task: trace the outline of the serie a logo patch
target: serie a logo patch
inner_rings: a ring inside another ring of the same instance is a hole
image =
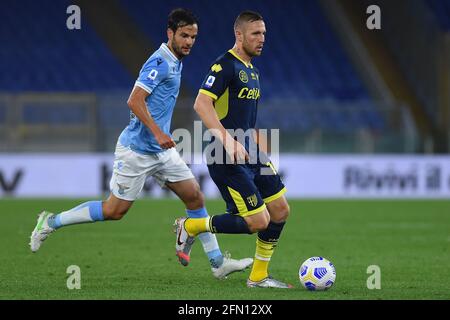
[[[152,69],[149,74],[148,77],[149,79],[154,80],[155,80],[156,76],[158,75],[158,71],[156,69]]]
[[[216,78],[213,76],[209,76],[206,81],[205,84],[205,85],[207,88],[211,88]]]

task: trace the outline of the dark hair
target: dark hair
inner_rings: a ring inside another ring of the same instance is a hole
[[[180,8],[178,8],[171,11],[168,17],[168,26],[166,26],[170,29],[175,33],[178,28],[183,27],[189,25],[198,24],[197,19],[192,12],[186,9]]]
[[[241,12],[236,19],[234,25],[234,29],[241,25],[245,22],[251,22],[263,20],[263,18],[259,13],[252,11],[247,10],[242,12]]]

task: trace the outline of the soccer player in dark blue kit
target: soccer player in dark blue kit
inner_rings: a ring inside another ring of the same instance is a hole
[[[212,142],[220,142],[220,149],[229,161],[224,161],[223,157],[215,155],[213,163],[208,163],[208,169],[211,177],[219,189],[227,207],[227,213],[203,218],[178,218],[175,223],[177,236],[176,248],[188,253],[196,235],[206,232],[234,234],[248,234],[257,233],[256,250],[254,262],[247,284],[248,287],[256,287],[291,288],[292,286],[272,278],[268,272],[268,265],[289,214],[289,206],[284,195],[286,188],[267,156],[257,145],[258,135],[255,129],[258,103],[260,96],[259,71],[251,63],[252,58],[261,55],[265,39],[266,30],[264,21],[260,14],[250,11],[244,11],[237,18],[234,25],[236,41],[234,47],[217,59],[212,65],[203,83],[195,102],[194,108],[213,136]],[[254,137],[240,142],[229,133],[234,130],[253,131]],[[258,150],[256,158],[252,156],[252,144]],[[272,174],[265,174],[268,170]]]

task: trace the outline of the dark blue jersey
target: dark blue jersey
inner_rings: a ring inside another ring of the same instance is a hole
[[[214,62],[201,87],[200,92],[209,96],[214,99],[214,104],[218,117],[225,129],[239,129],[246,130],[255,128],[258,102],[260,97],[259,72],[252,64],[244,62],[234,51],[230,50]]]

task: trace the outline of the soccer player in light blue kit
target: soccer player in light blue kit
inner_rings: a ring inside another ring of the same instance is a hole
[[[179,91],[182,67],[181,59],[189,54],[197,36],[198,28],[196,18],[186,9],[175,9],[169,14],[167,34],[169,42],[161,44],[160,48],[154,52],[143,66],[128,101],[128,105],[131,110],[131,119],[129,124],[120,135],[116,147],[113,173],[110,183],[111,194],[106,201],[89,201],[67,211],[56,214],[45,211],[39,214],[37,224],[31,235],[30,247],[33,252],[38,251],[42,243],[51,233],[63,226],[107,220],[120,220],[127,212],[137,198],[148,176],[153,176],[162,187],[168,187],[184,202],[188,217],[199,218],[208,217],[204,202],[204,197],[191,171],[175,149],[175,143],[170,136],[170,127],[173,111]],[[217,278],[224,278],[232,272],[244,270],[252,264],[253,259],[249,258],[238,260],[222,254],[215,235],[207,232],[200,235],[200,239],[211,264],[213,275]],[[185,251],[179,249],[176,253],[181,264],[187,266],[190,259],[191,242]]]

